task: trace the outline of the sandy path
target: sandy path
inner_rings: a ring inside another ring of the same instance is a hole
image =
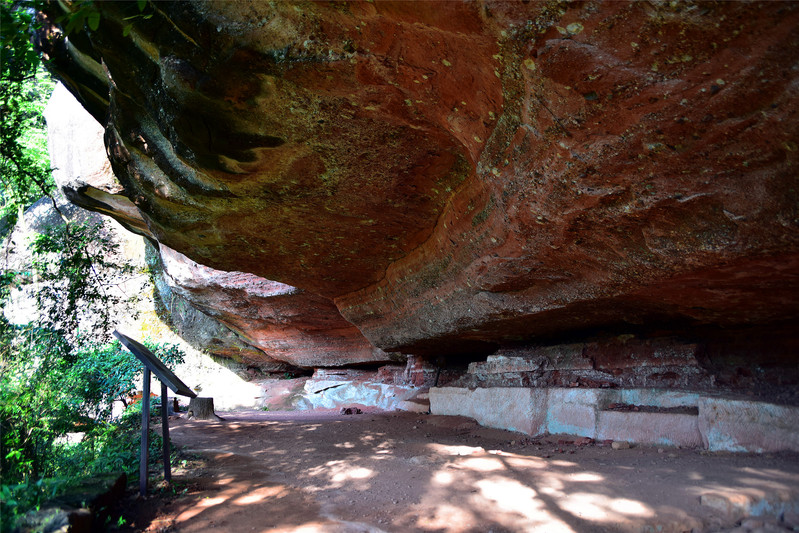
[[[338,414],[241,412],[225,414],[225,422],[175,421],[172,428],[173,442],[205,457],[204,468],[175,472],[176,487],[186,486],[185,493],[155,511],[148,524],[133,524],[142,529],[186,532],[225,531],[290,532],[423,531],[480,532],[520,531],[563,532],[614,531],[711,531],[734,526],[741,517],[735,506],[765,498],[778,503],[792,501],[799,511],[799,461],[796,454],[710,454],[696,450],[637,447],[617,451],[607,446],[571,444],[575,437],[532,439],[515,433],[478,427],[471,419],[395,413]]]

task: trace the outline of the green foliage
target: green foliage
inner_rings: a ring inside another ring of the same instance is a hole
[[[125,21],[148,20],[154,15],[154,10],[152,4],[147,0],[137,0],[137,6],[139,13],[128,17],[124,18]],[[123,27],[123,36],[128,36],[133,26],[133,22],[130,22]],[[148,6],[152,8],[149,10],[145,10]]]
[[[69,11],[55,20],[63,27],[64,34],[69,35],[79,33],[85,29],[92,31],[97,31],[101,25],[102,14],[98,9],[94,0],[77,0],[68,5]],[[137,0],[136,5],[137,13],[122,19],[125,21],[131,21],[123,27],[123,36],[128,36],[133,26],[134,21],[141,20],[147,20],[153,17],[155,11],[154,6],[149,0]]]
[[[126,398],[141,380],[141,363],[117,342],[111,342],[110,334],[117,314],[129,314],[131,302],[112,286],[123,276],[134,273],[121,259],[114,243],[96,226],[66,222],[46,229],[30,244],[34,262],[25,271],[0,271],[0,311],[7,306],[14,291],[23,288],[34,294],[39,318],[28,325],[13,324],[0,312],[0,526],[0,532],[11,528],[16,516],[43,503],[64,487],[86,476],[137,469],[140,438],[140,406],[129,407],[116,419],[112,414],[115,401],[127,406]],[[2,74],[0,89],[0,229],[15,222],[19,212],[43,196],[50,196],[54,189],[46,148],[46,133],[42,113],[53,85],[30,41],[37,24],[35,14],[39,0],[0,0],[0,35]],[[100,12],[91,0],[59,4],[70,11],[61,19],[66,34],[97,30],[101,22]],[[147,344],[169,367],[183,361],[183,354],[176,346]],[[138,13],[129,19],[149,18],[146,0],[137,1]],[[151,438],[152,458],[159,459],[160,436]],[[78,442],[66,440],[65,436],[83,434]]]
[[[28,350],[17,350],[12,356],[4,358],[0,383],[0,428],[2,428],[0,462],[2,466],[4,480],[19,480],[58,475],[63,468],[57,461],[57,440],[68,433],[84,432],[93,449],[108,447],[118,439],[109,436],[121,422],[112,418],[112,405],[116,400],[127,406],[126,399],[136,388],[141,378],[141,363],[117,342],[101,345],[87,345],[79,347],[67,359],[64,352],[47,350],[50,338],[36,338],[39,332],[31,332],[29,339],[33,341]],[[172,366],[183,361],[183,352],[174,345],[156,345],[147,342],[150,349],[161,356],[167,365]]]
[[[141,379],[141,363],[117,342],[102,345],[84,344],[70,351],[53,348],[52,332],[37,328],[25,331],[27,344],[5,353],[0,363],[0,465],[3,473],[2,490],[14,497],[4,500],[2,515],[7,516],[29,509],[51,493],[51,487],[61,487],[65,483],[54,483],[58,479],[74,481],[82,477],[112,472],[132,472],[136,469],[140,438],[141,403],[125,409],[119,418],[112,417],[112,405],[116,400],[126,405],[126,397],[136,389]],[[181,363],[185,354],[175,345],[144,343],[169,366]],[[78,443],[67,443],[62,440],[68,433],[85,433]],[[161,438],[151,437],[152,457],[157,458]]]
[[[96,224],[77,224],[73,223],[50,227],[36,237],[31,245],[35,278],[38,284],[37,297],[38,308],[47,310],[39,321],[42,327],[53,331],[66,339],[72,345],[80,344],[79,335],[91,337],[94,343],[109,341],[115,317],[107,311],[111,309],[131,308],[136,296],[127,298],[114,288],[121,276],[134,274],[136,270],[128,264],[115,260],[118,256],[118,245]],[[102,302],[102,307],[94,312],[94,306]]]
[[[64,479],[52,480],[39,479],[35,482],[10,485],[0,485],[0,500],[5,511],[0,517],[0,531],[7,531],[11,529],[10,518],[20,514],[30,509],[37,509],[48,500],[53,498],[66,483]]]
[[[127,408],[119,418],[100,421],[88,428],[82,440],[78,443],[55,446],[56,470],[59,476],[75,479],[82,477],[90,477],[108,473],[127,473],[131,478],[137,473],[141,439],[141,401]],[[149,440],[150,463],[155,463],[160,459],[163,442],[161,435],[151,429]],[[157,406],[151,405],[151,416],[158,416]]]
[[[31,42],[30,36],[37,24],[34,15],[34,2],[0,0],[0,34],[2,75],[0,79],[0,111],[2,115],[0,122],[0,182],[2,186],[0,193],[0,217],[5,217],[11,225],[16,219],[17,213],[42,196],[54,191],[54,183],[50,174],[46,143],[46,133],[42,112],[54,86]]]
[[[110,420],[110,407],[115,400],[127,406],[126,398],[134,391],[140,382],[142,366],[140,362],[134,357],[117,341],[102,345],[86,345],[77,353],[76,360],[72,367],[72,373],[75,378],[72,390],[75,395],[79,397],[86,415],[96,420]],[[157,344],[145,342],[146,346],[153,352],[159,355],[160,359],[169,367],[173,367],[183,362],[184,354],[180,348],[171,344]]]
[[[36,71],[39,64],[40,59],[31,42],[30,35],[36,27],[35,13],[36,1],[3,0],[0,4],[0,45],[2,45],[2,79],[11,82],[19,83]]]
[[[101,16],[93,1],[89,0],[79,0],[72,5],[71,11],[63,16],[58,18],[57,22],[62,23],[67,22],[63,29],[67,35],[80,32],[84,27],[88,27],[90,30],[95,31],[99,28]]]
[[[31,244],[33,261],[30,270],[19,272],[4,271],[0,276],[0,306],[6,304],[14,288],[25,288],[34,292],[40,319],[26,325],[13,325],[0,312],[0,468],[8,500],[0,511],[7,522],[48,496],[53,479],[77,480],[84,476],[136,469],[139,438],[139,417],[129,409],[119,421],[112,416],[112,407],[117,400],[126,405],[126,397],[137,387],[141,377],[141,363],[117,342],[108,342],[116,314],[130,315],[130,302],[112,287],[122,276],[133,271],[122,262],[115,244],[96,226],[66,223],[45,229]],[[176,346],[144,343],[170,367],[183,361],[183,353]],[[84,434],[79,443],[64,443],[64,436],[80,432]],[[153,446],[161,442],[155,437]]]

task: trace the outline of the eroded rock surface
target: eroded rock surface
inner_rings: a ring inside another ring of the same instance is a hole
[[[182,254],[162,245],[160,251],[164,277],[173,292],[185,298],[192,306],[229,327],[262,353],[248,354],[248,361],[269,368],[269,363],[282,362],[299,367],[332,366],[390,360],[389,355],[373,347],[354,326],[342,318],[337,309],[330,300],[284,284],[264,279],[248,273],[218,271],[195,263]]]
[[[321,351],[287,349],[279,358],[300,365],[385,360],[370,348],[421,354],[489,352],[505,345],[606,330],[693,332],[704,328],[769,327],[778,334],[791,331],[799,317],[799,240],[797,206],[799,5],[788,3],[525,2],[153,3],[125,36],[126,18],[139,14],[135,3],[101,3],[101,28],[71,36],[69,47],[54,41],[49,49],[64,80],[98,119],[107,117],[106,142],[114,169],[149,232],[163,245],[208,268],[235,273],[228,296],[206,298],[191,287],[185,293],[208,312],[261,299],[294,305],[295,294],[268,292],[287,283],[312,303],[298,306],[341,311],[340,338]],[[281,352],[276,338],[259,331],[262,317],[245,313],[226,322],[247,337]],[[355,339],[356,326],[370,343]]]
[[[388,356],[373,348],[354,326],[344,320],[332,302],[322,297],[309,295],[298,289],[243,273],[218,271],[199,265],[165,246],[157,247],[148,248],[147,261],[155,285],[156,297],[163,306],[160,315],[168,320],[174,331],[194,346],[216,356],[230,358],[254,371],[252,378],[260,372],[281,373],[299,371],[298,366],[311,367],[322,359],[329,366],[365,361],[387,360]],[[102,128],[61,85],[57,85],[47,109],[51,157],[56,181],[65,195],[79,205],[113,216],[130,230],[153,239],[138,208],[120,194],[122,187],[112,173],[102,142]],[[30,256],[11,251],[15,244],[18,250],[23,250],[28,237],[25,231],[40,231],[44,225],[56,225],[62,222],[48,199],[43,199],[26,213],[25,223],[13,233],[4,252],[5,267],[23,269]],[[101,221],[103,217],[70,204],[58,195],[59,210],[73,222]],[[110,232],[126,251],[126,258],[143,266],[146,259],[137,246],[131,246],[116,232]],[[145,284],[140,284],[127,289],[132,294],[146,293]]]

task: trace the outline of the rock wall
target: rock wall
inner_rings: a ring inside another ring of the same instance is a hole
[[[64,224],[63,216],[72,223],[97,224],[103,237],[118,245],[116,257],[106,259],[118,263],[126,262],[138,269],[135,275],[116,276],[109,291],[124,299],[137,295],[141,298],[131,307],[121,306],[113,310],[115,327],[137,339],[177,344],[186,354],[185,362],[173,370],[192,388],[214,398],[217,409],[257,407],[261,397],[261,379],[274,373],[290,376],[300,372],[292,365],[272,359],[220,322],[187,303],[166,281],[157,249],[150,241],[126,230],[109,218],[76,206],[66,200],[85,200],[84,193],[89,193],[101,213],[109,212],[96,198],[121,205],[123,201],[131,205],[121,220],[128,230],[140,232],[146,229],[136,208],[126,199],[118,195],[121,186],[113,175],[103,144],[103,128],[74,98],[63,86],[57,85],[45,112],[48,129],[48,142],[54,179],[65,195],[56,193],[53,199],[43,198],[27,209],[12,233],[0,242],[0,261],[4,270],[30,271],[29,240],[47,227]],[[24,284],[12,293],[12,304],[1,311],[14,323],[23,324],[38,320],[36,307],[30,291],[35,286]]]
[[[789,3],[521,2],[462,2],[235,3],[223,2],[149,3],[142,14],[133,2],[100,3],[101,27],[65,37],[54,23],[60,8],[52,4],[41,39],[57,73],[104,126],[107,151],[122,188],[104,195],[89,186],[75,191],[74,200],[117,217],[159,241],[180,264],[192,264],[216,288],[213,296],[187,282],[180,294],[279,360],[306,367],[386,361],[385,352],[441,356],[463,363],[502,348],[631,333],[644,337],[681,337],[683,344],[726,335],[743,328],[760,342],[761,363],[795,367],[797,353],[771,347],[771,340],[790,338],[799,317],[799,225],[797,181],[799,5]],[[319,343],[306,341],[309,317],[324,323]]]
[[[189,260],[186,256],[154,241],[136,207],[130,204],[123,214],[122,221],[128,229],[148,236],[147,265],[155,285],[154,302],[161,305],[160,314],[179,335],[194,346],[215,356],[228,358],[253,369],[252,379],[263,373],[300,373],[321,363],[330,367],[363,362],[388,362],[393,357],[373,347],[353,325],[345,321],[329,299],[247,273],[218,271]],[[103,213],[114,212],[110,203],[118,205],[128,200],[118,194],[122,188],[112,173],[102,143],[102,129],[62,85],[58,85],[48,106],[47,116],[52,160],[56,181],[66,196],[83,206]],[[128,259],[144,268],[145,254],[140,237],[118,230],[113,237],[121,243],[133,243]],[[62,198],[62,209],[73,219],[103,219],[97,215],[69,204]],[[60,222],[52,211],[48,218],[37,224]],[[15,234],[13,241],[22,244],[26,237]],[[132,289],[133,293],[143,293],[141,283]],[[44,199],[39,211],[47,207]],[[87,194],[91,201],[82,201]]]
[[[297,367],[334,366],[357,363],[388,362],[389,355],[373,347],[353,325],[343,319],[330,300],[287,285],[267,280],[248,273],[218,271],[198,264],[177,252],[161,244],[160,257],[163,267],[162,273],[171,291],[179,295],[196,308],[233,330],[261,353],[248,355],[249,361],[262,367],[281,362]]]

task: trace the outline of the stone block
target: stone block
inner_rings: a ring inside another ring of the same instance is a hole
[[[684,344],[674,339],[663,339],[661,340],[652,340],[651,344],[654,350],[652,360],[648,362],[648,366],[677,366],[681,367],[690,366],[699,366],[696,357],[698,345],[693,343],[689,344]]]
[[[674,446],[693,447],[702,445],[702,438],[698,424],[698,417],[694,415],[669,413],[638,412],[620,411],[599,411],[597,419],[597,440],[603,440],[608,439],[626,441],[644,444],[660,444]]]
[[[547,393],[545,389],[518,388],[480,388],[472,390],[460,388],[430,388],[430,408],[432,414],[443,415],[457,415],[471,417],[484,426],[515,431],[532,435],[544,432],[546,427]]]
[[[552,434],[567,434],[583,436],[594,438],[596,434],[596,406],[601,402],[606,402],[605,396],[615,392],[598,389],[574,388],[554,388],[548,390],[548,399],[549,409],[547,415],[547,431]]]
[[[799,407],[778,405],[759,402],[704,397],[699,400],[699,426],[705,446],[712,451],[748,451],[752,452],[799,451]]]
[[[550,388],[548,391],[548,398],[550,403],[555,404],[564,404],[562,403],[589,405],[596,405],[604,395],[614,391],[605,391],[601,389],[587,388]]]
[[[430,408],[427,403],[422,403],[410,400],[403,401],[399,401],[396,408],[403,411],[425,414],[429,412]]]
[[[672,391],[660,389],[625,389],[619,391],[619,397],[618,402],[628,404],[666,408],[682,406],[698,406],[699,394],[677,391]]]
[[[472,397],[473,391],[469,389],[456,387],[434,387],[429,390],[429,394],[431,414],[437,415],[473,417],[472,403]]]
[[[531,359],[520,357],[509,357],[508,356],[489,356],[485,362],[478,362],[470,363],[468,367],[468,373],[473,374],[495,374],[519,372],[529,372],[538,370],[545,365],[545,360],[540,359]]]
[[[430,406],[432,414],[466,416],[474,419],[481,425],[532,434],[567,434],[593,438],[676,446],[703,446],[713,451],[751,451],[758,452],[788,450],[799,451],[799,408],[761,403],[701,397],[692,393],[651,389],[617,390],[577,388],[481,388],[473,389],[449,387],[430,388]],[[636,411],[602,411],[605,406],[615,402],[666,408],[698,405],[699,414]]]
[[[413,397],[417,392],[416,388],[391,385],[371,381],[359,380],[354,381],[327,379],[309,379],[301,392],[293,400],[294,408],[301,410],[310,409],[336,409],[355,405],[376,407],[386,410],[392,410],[400,408],[400,403]]]
[[[592,370],[593,366],[589,358],[584,355],[584,344],[562,344],[553,346],[539,348],[535,351],[536,355],[545,357],[550,361],[552,369],[565,370]]]
[[[575,403],[558,403],[550,401],[549,409],[547,413],[546,426],[546,431],[551,434],[565,434],[596,438],[596,412],[594,406],[585,404]]]

